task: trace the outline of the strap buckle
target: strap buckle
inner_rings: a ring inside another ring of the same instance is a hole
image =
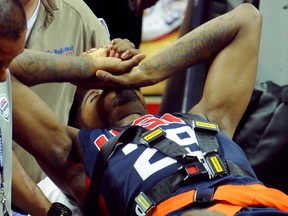
[[[151,147],[153,146],[153,144],[157,143],[157,141],[161,138],[165,137],[165,133],[166,134],[164,130],[159,127],[156,128],[152,130],[147,131],[141,135],[140,142],[143,144],[145,144]]]
[[[206,122],[195,120],[192,121],[192,126],[193,126],[195,130],[203,130],[212,132],[216,134],[219,132],[219,128],[218,124],[209,122]]]
[[[149,215],[152,214],[152,213],[155,209],[156,205],[155,204],[144,192],[140,192],[140,194],[135,198],[135,202],[139,205],[138,206],[145,215]]]
[[[222,160],[219,156],[217,152],[208,152],[210,153],[206,153],[204,157],[205,157],[205,161],[208,166],[208,170],[210,178],[210,179],[214,179],[221,178],[228,175],[229,174],[227,169]]]
[[[186,182],[194,181],[207,180],[209,179],[209,174],[207,170],[201,162],[194,162],[187,165],[179,167],[178,172],[182,173],[184,176],[184,177],[183,181]]]
[[[195,192],[193,202],[194,205],[198,205],[198,204],[202,206],[203,207],[205,205],[209,206],[209,205],[213,204],[213,197],[215,190],[215,188],[197,188]]]

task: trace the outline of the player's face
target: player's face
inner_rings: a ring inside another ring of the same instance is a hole
[[[134,90],[124,90],[104,91],[97,89],[88,91],[83,100],[81,106],[81,110],[82,120],[84,124],[87,128],[101,128],[115,126],[122,126],[123,121],[122,120],[129,116],[133,115],[137,116],[147,114],[147,108],[144,99],[143,95],[138,91]]]
[[[25,37],[26,31],[24,31],[20,36],[18,40],[14,40],[5,38],[0,38],[0,82],[4,82],[7,78],[6,70],[9,65],[13,59],[23,51],[24,47]]]

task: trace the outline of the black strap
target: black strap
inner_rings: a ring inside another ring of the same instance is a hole
[[[255,178],[255,176],[246,169],[244,167],[240,166],[239,165],[234,163],[233,161],[227,160],[226,161],[227,168],[230,174],[237,176],[249,176],[253,178]]]
[[[160,203],[160,202],[174,191],[179,187],[179,182],[182,182],[183,180],[183,175],[182,175],[179,173],[176,174],[171,176],[170,176],[159,182],[155,185],[153,187],[147,194],[150,199],[156,204]]]
[[[118,135],[106,142],[104,146],[102,147],[96,160],[95,163],[93,170],[93,174],[89,188],[87,193],[85,205],[84,216],[93,216],[98,215],[99,210],[98,207],[98,202],[100,190],[101,183],[103,178],[107,161],[107,159],[112,151],[113,151],[114,147],[119,135]]]
[[[216,136],[210,133],[200,130],[195,130],[195,134],[200,148],[203,153],[208,153],[216,150],[218,151],[219,149],[219,145]]]
[[[203,153],[208,153],[212,151],[217,150],[219,149],[219,145],[216,137],[215,134],[211,133],[211,131],[207,132],[207,130],[202,130],[202,129],[197,127],[193,122],[195,121],[199,121],[204,122],[199,116],[187,113],[174,113],[173,115],[182,119],[188,124],[194,127],[196,137],[200,148]],[[216,131],[219,129],[218,128],[214,130]]]
[[[101,149],[95,162],[93,170],[93,173],[90,186],[87,193],[85,205],[84,216],[91,216],[100,215],[98,206],[98,202],[100,193],[100,188],[105,171],[109,156],[112,152],[114,148],[117,141],[119,140],[123,141],[123,140],[127,141],[130,139],[134,138],[134,137],[130,135],[134,135],[138,131],[138,127],[133,126],[125,129],[121,133],[114,137],[108,140]]]
[[[157,129],[146,131],[144,134],[138,133],[138,137],[135,136],[134,144],[145,144],[156,149],[166,155],[176,160],[181,163],[185,164],[199,160],[194,156],[188,156],[189,152],[184,148],[172,140],[171,140],[165,136],[166,134],[162,129],[158,127]],[[145,137],[150,137],[146,140]]]

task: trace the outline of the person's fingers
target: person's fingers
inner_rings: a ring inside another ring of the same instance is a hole
[[[110,50],[109,55],[109,57],[115,57],[116,52],[114,51],[116,50]]]
[[[138,49],[127,49],[126,51],[121,54],[121,59],[125,60],[130,58],[136,55],[141,53],[142,52]]]
[[[117,64],[112,65],[112,64],[104,69],[105,70],[112,70],[109,72],[117,72],[117,70],[120,74],[128,72],[134,67],[138,65],[146,56],[144,53],[139,53],[141,54],[138,54],[129,59],[125,60],[119,60],[119,63]]]
[[[110,44],[109,47],[110,50],[114,50],[118,53],[121,54],[127,50],[131,49],[135,49],[135,45],[127,39],[113,39]]]
[[[106,71],[102,70],[98,70],[96,73],[97,78],[105,83],[108,83],[116,85],[124,86],[126,84],[127,86],[127,76],[126,78],[125,74],[120,76],[116,75],[114,75]]]
[[[129,67],[131,68],[138,65],[146,56],[144,53],[139,53],[141,54],[138,54],[132,57],[131,59],[123,61],[121,63],[124,67],[129,68]]]
[[[123,39],[119,38],[115,38],[113,39],[112,39],[110,43],[113,45],[117,43]]]
[[[113,83],[113,75],[110,73],[106,71],[102,70],[98,70],[97,72],[96,70],[96,77],[101,80],[105,82],[110,82],[112,81]]]
[[[132,60],[137,61],[138,61],[138,65],[145,57],[146,59],[146,54],[145,54],[141,52],[140,53],[132,57]]]
[[[119,39],[115,40],[116,41],[118,41],[114,43],[114,41],[113,42],[113,46],[117,47],[119,50],[125,50],[127,48],[135,48],[134,42],[133,44],[130,40],[126,39],[122,39],[118,40]]]
[[[122,60],[127,60],[133,57],[134,55],[134,53],[133,53],[128,50],[127,50],[121,54],[120,57]]]
[[[113,50],[114,48],[115,41],[114,43],[115,40],[116,39],[112,40],[108,46],[108,50]]]
[[[102,81],[103,86],[107,86],[107,87],[111,86],[121,88],[121,87],[130,88],[137,88],[141,86],[141,83],[137,83],[134,78],[134,75],[129,74],[115,75],[103,70],[100,70],[96,72],[96,76]]]
[[[120,58],[120,54],[116,52],[114,56],[114,57],[119,58]]]

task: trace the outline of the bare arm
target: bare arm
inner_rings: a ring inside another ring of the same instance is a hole
[[[14,154],[13,152],[13,162],[12,187],[12,203],[19,208],[33,216],[46,216],[48,211],[51,207],[51,203],[46,197],[40,189],[30,177],[26,173]]]
[[[129,59],[121,60],[123,59],[106,56],[97,57],[99,56],[93,54],[92,50],[88,55],[82,56],[71,56],[59,55],[38,51],[25,49],[23,53],[16,57],[9,66],[12,74],[23,83],[29,86],[49,82],[71,82],[84,88],[104,88],[108,86],[102,84],[104,82],[98,80],[95,75],[95,72],[100,69],[108,70],[116,74],[121,74],[131,70],[131,68],[137,65],[146,56],[143,54],[138,54]]]
[[[225,133],[232,138],[236,128],[245,111],[250,99],[255,83],[258,61],[259,47],[262,22],[261,16],[257,10],[252,6],[248,4],[243,4],[221,18],[227,26],[227,31],[236,31],[233,38],[217,55],[214,59],[210,67],[206,80],[202,100],[189,112],[197,113],[202,115],[211,121],[217,122]]]
[[[250,4],[244,4],[231,11],[221,16],[215,18],[193,30],[182,37],[168,47],[151,58],[133,69],[131,73],[116,76],[101,70],[96,73],[98,78],[104,81],[132,88],[154,84],[167,78],[180,71],[207,60],[213,60],[212,64],[209,70],[202,100],[197,106],[190,110],[190,112],[199,114],[211,121],[217,122],[221,128],[228,136],[232,137],[235,129],[246,108],[254,86],[258,57],[259,45],[261,30],[261,16],[255,7]]]
[[[75,198],[81,204],[83,205],[85,181],[85,173],[81,158],[73,144],[77,144],[78,138],[78,131],[79,130],[60,125],[53,113],[41,99],[29,88],[21,83],[12,76],[12,88],[13,110],[13,139],[20,145],[34,156],[46,173],[63,192]]]

